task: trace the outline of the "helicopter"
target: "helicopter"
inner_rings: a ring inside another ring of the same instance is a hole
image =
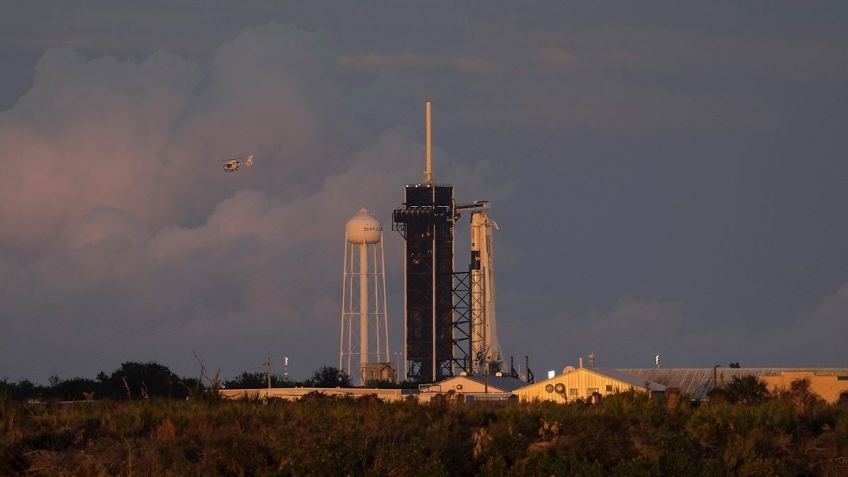
[[[230,172],[236,171],[239,167],[243,165],[248,167],[252,167],[254,163],[254,156],[249,154],[242,163],[241,158],[232,159],[224,163],[223,167],[225,171]]]

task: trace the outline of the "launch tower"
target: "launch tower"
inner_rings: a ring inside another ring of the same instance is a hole
[[[405,200],[402,207],[393,211],[393,228],[401,233],[405,240],[404,262],[405,266],[405,379],[421,382],[434,382],[452,374],[451,365],[453,357],[453,251],[454,203],[453,186],[433,184],[432,166],[430,112],[431,104],[426,102],[426,167],[423,183],[408,184],[405,189]]]

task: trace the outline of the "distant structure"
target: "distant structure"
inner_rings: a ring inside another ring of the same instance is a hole
[[[579,400],[587,402],[596,402],[606,396],[620,392],[633,391],[647,394],[653,397],[665,396],[666,386],[657,382],[613,369],[597,368],[584,368],[581,362],[578,368],[568,367],[559,375],[551,376],[547,379],[514,390],[513,394],[517,395],[521,401],[551,401],[560,403],[575,402]]]
[[[347,373],[362,386],[371,381],[394,381],[394,371],[391,365],[388,340],[388,321],[386,303],[385,271],[381,224],[363,207],[347,223],[345,231],[345,246],[343,276],[339,368]]]
[[[469,372],[480,375],[493,375],[502,370],[504,362],[497,335],[495,305],[494,259],[493,227],[498,227],[489,216],[490,205],[488,201],[478,201],[473,204],[457,206],[456,213],[471,212],[471,260],[469,266],[470,329],[468,355],[471,361]]]
[[[479,201],[466,205],[456,205],[452,185],[436,185],[433,180],[432,162],[431,103],[426,101],[426,162],[423,182],[405,186],[405,202],[393,212],[393,228],[405,238],[404,261],[404,311],[405,379],[421,383],[433,383],[461,373],[468,375],[493,375],[503,370],[504,362],[497,335],[495,312],[493,229],[498,227],[489,216],[489,201]],[[454,228],[462,213],[470,213],[471,231],[471,260],[467,271],[454,272]],[[507,370],[510,375],[519,376],[514,369]],[[533,374],[527,369],[527,380]]]
[[[715,366],[707,368],[630,368],[617,370],[644,380],[654,382],[679,389],[681,393],[693,400],[709,399],[709,394],[713,389],[724,387],[737,377],[753,376],[765,382],[771,392],[789,388],[792,382],[799,379],[808,379],[810,383],[810,390],[817,394],[829,403],[848,402],[848,368],[721,368]]]
[[[435,382],[453,374],[453,304],[454,193],[452,185],[437,185],[433,183],[431,135],[431,103],[426,101],[426,165],[423,183],[408,184],[405,189],[405,200],[402,207],[393,211],[393,226],[405,239],[404,261],[405,355],[405,378],[417,382]]]

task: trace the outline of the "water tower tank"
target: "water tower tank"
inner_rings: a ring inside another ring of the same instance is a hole
[[[356,244],[374,244],[380,242],[382,227],[379,221],[372,216],[367,209],[362,208],[346,223],[346,239],[349,243]]]

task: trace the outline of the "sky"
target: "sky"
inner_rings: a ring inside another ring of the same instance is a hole
[[[200,361],[225,377],[262,369],[264,359],[289,357],[291,377],[303,378],[322,365],[337,365],[344,223],[362,206],[384,223],[392,352],[402,349],[402,238],[390,230],[391,211],[403,201],[403,186],[423,179],[424,100],[432,100],[435,181],[454,184],[458,203],[489,199],[500,229],[495,237],[498,330],[503,351],[521,362],[526,354],[538,376],[594,352],[599,367],[650,367],[658,353],[666,367],[705,367],[739,361],[743,366],[848,367],[848,155],[848,4],[842,1],[443,2],[111,1],[0,1],[0,379],[41,381],[110,372],[126,361],[158,361],[181,375],[197,376]],[[222,162],[248,153],[257,156],[254,168],[224,174]],[[467,258],[467,216],[457,228],[457,267]]]

